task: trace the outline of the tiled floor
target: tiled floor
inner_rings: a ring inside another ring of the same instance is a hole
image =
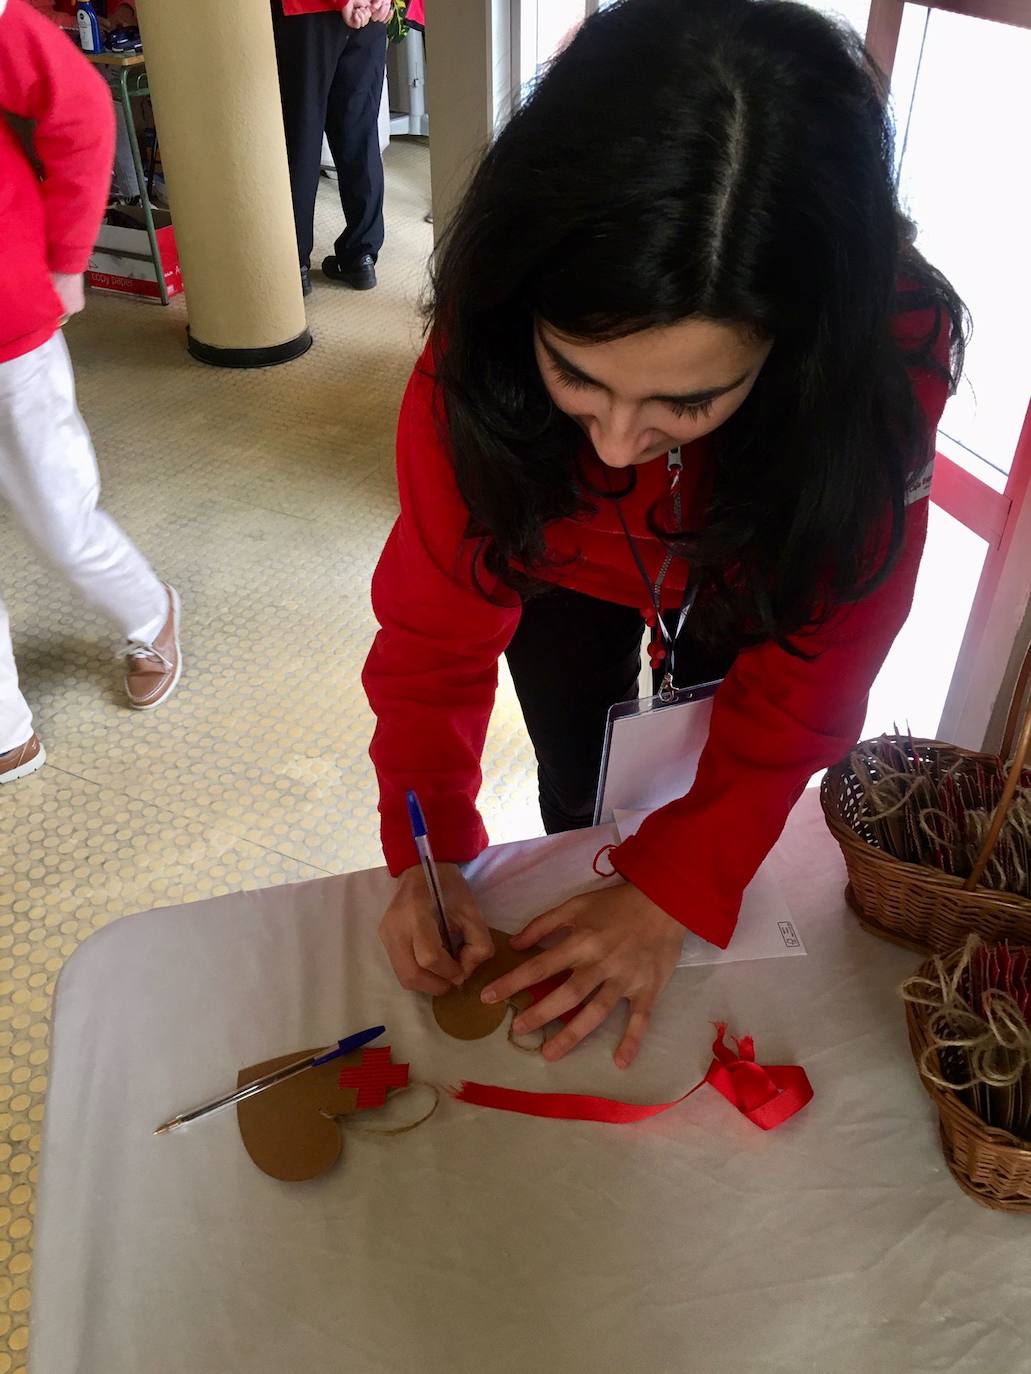
[[[48,1016],[55,976],[80,941],[114,918],[150,907],[379,863],[374,778],[365,754],[372,723],[358,676],[374,630],[367,594],[372,568],[396,510],[391,441],[398,404],[420,341],[418,301],[431,242],[427,151],[416,143],[394,143],[388,151],[388,242],[377,292],[357,295],[316,280],[308,314],[317,345],[299,362],[269,371],[227,372],[194,364],[183,350],[184,302],[164,309],[98,296],[68,330],[82,407],[100,455],[105,505],[183,596],[185,674],[175,698],[151,716],[126,710],[110,630],[30,553],[0,511],[0,586],[10,609],[20,672],[49,756],[44,769],[0,792],[0,1374],[24,1370],[30,1297],[33,1197],[46,1083]],[[484,812],[496,840],[539,832],[532,759],[511,689],[503,683],[485,757]],[[315,261],[330,249],[339,212],[332,182],[322,182]]]

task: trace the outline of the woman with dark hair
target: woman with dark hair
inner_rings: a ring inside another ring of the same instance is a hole
[[[542,811],[549,833],[591,824],[607,709],[636,695],[643,628],[657,599],[672,627],[690,589],[696,601],[676,650],[677,686],[719,678],[707,744],[689,793],[654,813],[610,858],[625,884],[583,895],[531,921],[514,943],[524,948],[555,931],[565,938],[486,991],[499,999],[552,974],[568,979],[516,1023],[529,1030],[581,1008],[543,1050],[549,1060],[565,1054],[625,999],[630,1010],[615,1062],[632,1062],[688,929],[723,947],[731,940],[742,896],[812,774],[845,755],[861,731],[869,688],[908,613],[925,535],[936,424],[961,369],[966,312],[950,285],[917,254],[897,200],[883,87],[855,35],[802,5],[776,0],[626,0],[589,19],[485,156],[435,258],[429,342],[408,387],[398,426],[399,517],[373,579],[379,631],[363,679],[378,721],[371,752],[380,778],[383,848],[399,886],[380,933],[402,985],[436,994],[467,977],[492,951],[483,920],[458,868],[487,843],[474,800],[500,655],[506,654],[538,760]],[[443,950],[405,816],[405,789],[418,789],[441,868],[450,919],[465,941],[456,962]],[[661,672],[666,643],[658,636],[651,657]]]

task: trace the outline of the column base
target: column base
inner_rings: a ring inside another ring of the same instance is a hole
[[[196,339],[187,327],[187,346],[189,354],[197,360],[209,365],[228,368],[254,368],[271,367],[297,359],[309,350],[313,342],[310,331],[307,327],[298,336],[281,344],[263,347],[247,348],[225,348],[204,343]]]

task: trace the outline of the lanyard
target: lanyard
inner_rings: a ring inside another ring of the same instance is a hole
[[[618,517],[635,563],[644,584],[656,618],[656,626],[661,637],[660,645],[654,639],[651,647],[652,667],[656,668],[665,659],[666,671],[658,694],[663,701],[670,701],[674,698],[675,650],[695,600],[697,588],[690,579],[685,588],[675,630],[671,633],[661,608],[661,591],[675,555],[668,550],[654,583],[650,580],[637,544],[629,529],[620,502],[617,498],[616,505]],[[667,463],[671,476],[674,516],[678,529],[682,523],[680,482],[682,467],[680,447],[670,450]]]

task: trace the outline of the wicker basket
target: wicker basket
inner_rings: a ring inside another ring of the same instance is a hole
[[[1031,1142],[1023,1142],[1004,1130],[989,1126],[964,1104],[957,1094],[921,1076],[921,1081],[938,1110],[941,1141],[947,1165],[962,1189],[986,1207],[1005,1211],[1031,1212]],[[928,1029],[926,1009],[907,1001],[906,1014],[910,1045],[918,1067],[924,1054],[932,1044]],[[962,950],[955,950],[942,961],[951,973],[962,954]],[[918,969],[918,974],[933,980],[937,974],[932,961]],[[941,1077],[941,1070],[936,1050],[928,1056],[929,1067]]]
[[[946,954],[962,946],[970,933],[978,933],[987,943],[1006,939],[1031,945],[1031,900],[1014,894],[977,886],[992,854],[1031,747],[1031,710],[1027,712],[1017,746],[1013,751],[1014,713],[1007,724],[1004,754],[1013,756],[1010,772],[980,854],[969,878],[964,880],[925,866],[904,862],[882,849],[875,828],[864,816],[865,802],[861,783],[847,761],[830,769],[823,780],[820,799],[828,826],[842,848],[849,880],[845,898],[865,929],[920,952]],[[995,763],[993,758],[936,741],[914,740],[911,745],[923,761],[947,760]],[[1015,699],[1015,706],[1022,704],[1022,691]],[[896,737],[896,743],[909,745],[910,741]]]

